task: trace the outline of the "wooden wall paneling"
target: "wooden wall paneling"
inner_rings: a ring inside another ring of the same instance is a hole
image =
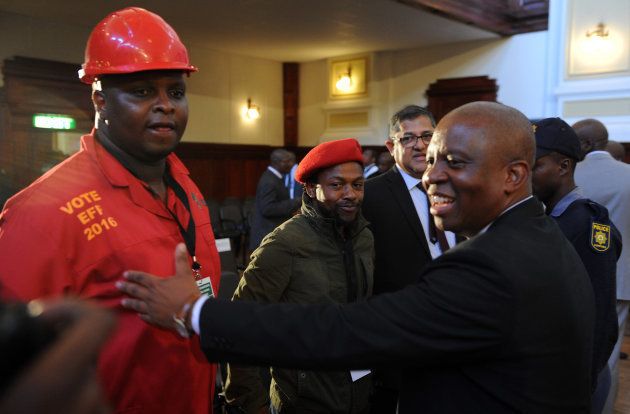
[[[439,79],[430,85],[426,93],[428,100],[428,109],[432,112],[437,122],[448,112],[466,103],[477,101],[496,101],[498,88],[495,79],[491,79],[487,76],[478,76],[476,77],[471,77],[444,79]]]
[[[399,2],[437,14],[449,19],[458,21],[505,36],[509,36],[521,33],[548,30],[548,20],[549,0],[396,0]]]
[[[298,120],[299,98],[299,63],[283,63],[283,95],[284,117],[284,143],[285,147],[294,147],[298,145]]]
[[[212,198],[209,193],[210,185],[210,179],[214,174],[211,170],[214,164],[202,159],[194,158],[187,159],[182,159],[182,160],[189,171],[192,178],[199,188],[204,198]],[[221,192],[224,190],[214,188],[215,192]]]
[[[241,145],[182,142],[175,151],[190,171],[191,176],[206,198],[212,198],[220,202],[227,196],[243,198],[255,195],[258,182],[260,177],[269,164],[269,155],[276,147],[260,145]],[[307,147],[287,146],[286,149],[295,153],[298,163],[311,148]],[[385,147],[374,147],[383,151]]]
[[[254,162],[245,163],[242,170],[240,170],[243,177],[243,183],[241,197],[254,196],[256,192],[256,188],[260,177],[269,164],[268,156],[267,158],[257,160]]]
[[[220,202],[226,197],[230,196],[242,198],[255,195],[256,188],[259,178],[269,164],[269,156],[274,147],[258,145],[240,145],[201,143],[188,143],[184,142],[179,145],[176,152],[190,171],[191,176],[206,198],[212,198]],[[299,162],[311,148],[307,147],[286,147],[295,153]],[[365,145],[364,149],[372,149],[379,153],[387,151],[386,146]],[[630,161],[630,144],[625,144],[629,150],[627,160]]]
[[[199,143],[190,143],[182,142],[175,151],[182,160],[189,170],[192,178],[196,183],[206,198],[212,198],[220,201],[229,196],[242,198],[255,195],[257,182],[260,176],[269,163],[269,156],[274,147],[259,145],[242,145]]]
[[[304,157],[313,147],[305,147],[289,146],[284,147],[295,154],[297,162],[301,161]]]
[[[44,168],[60,161],[62,157],[52,151],[52,140],[54,131],[34,128],[32,124],[32,116],[36,113],[48,113],[69,115],[76,120],[78,133],[87,133],[92,129],[94,113],[90,98],[91,92],[89,85],[82,84],[77,77],[77,70],[81,65],[20,57],[4,60],[3,68],[4,84],[3,100],[8,110],[6,114],[5,128],[0,129],[0,147],[2,151],[2,167],[15,192],[19,190],[41,175]]]

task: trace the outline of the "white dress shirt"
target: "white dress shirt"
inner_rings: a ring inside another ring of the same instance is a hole
[[[280,179],[284,178],[283,177],[281,173],[277,170],[271,166],[268,166],[267,169]]]
[[[416,186],[421,182],[421,179],[413,177],[404,171],[398,164],[397,167],[404,181],[412,199],[415,208],[421,223],[431,256],[435,258],[442,254],[438,243],[433,244],[430,239],[429,230],[429,216],[430,214],[427,202],[427,195]],[[454,233],[447,231],[444,232],[448,243],[450,247],[454,246],[456,242],[456,238]]]

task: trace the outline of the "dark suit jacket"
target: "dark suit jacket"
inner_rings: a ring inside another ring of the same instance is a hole
[[[554,218],[567,238],[572,244],[582,261],[589,275],[594,294],[596,310],[592,372],[597,374],[605,367],[617,341],[618,335],[618,324],[616,306],[616,265],[622,250],[622,240],[619,231],[610,220],[607,209],[603,206],[588,199],[579,199],[571,203],[562,214]],[[609,248],[596,250],[593,246],[594,232],[593,223],[601,224],[610,226],[606,239]],[[593,375],[593,380],[597,380],[597,375]]]
[[[541,203],[532,198],[500,216],[486,232],[458,245],[428,265],[417,283],[397,292],[375,296],[367,301],[349,305],[269,305],[208,300],[201,311],[201,344],[209,359],[320,368],[364,367],[391,363],[405,365],[405,370],[399,402],[399,413],[587,413],[590,409],[590,374],[594,310],[593,295],[588,276],[577,254],[554,221],[545,215]]]
[[[290,199],[288,190],[285,186],[283,179],[279,178],[267,169],[263,173],[258,183],[256,193],[254,215],[250,232],[249,247],[250,251],[256,249],[264,237],[282,223],[291,217],[291,214],[297,210],[301,204],[301,198]]]
[[[432,260],[421,223],[406,185],[398,169],[394,165],[388,172],[366,181],[362,212],[369,222],[375,241],[375,249],[374,294],[395,291],[415,282],[426,264]]]

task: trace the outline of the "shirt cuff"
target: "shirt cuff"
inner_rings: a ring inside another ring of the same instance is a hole
[[[194,332],[198,335],[200,335],[200,326],[199,321],[201,310],[207,299],[210,297],[206,295],[201,295],[199,299],[194,303],[191,316],[191,325]]]

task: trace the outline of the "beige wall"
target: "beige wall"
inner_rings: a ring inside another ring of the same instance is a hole
[[[188,91],[190,106],[190,116],[187,130],[183,139],[187,141],[241,144],[261,144],[281,146],[283,142],[282,64],[278,62],[189,47],[191,62],[200,68],[199,72],[192,74],[188,82]],[[75,63],[82,63],[85,44],[91,29],[87,27],[61,25],[13,14],[0,13],[0,63],[17,55],[28,57]],[[261,118],[254,122],[244,122],[239,111],[246,103],[248,97],[261,108]]]
[[[622,142],[630,142],[630,4],[627,0],[558,0],[550,3],[549,22],[550,26],[549,57],[549,109],[547,116],[561,116],[570,124],[582,119],[594,117],[604,123],[608,130],[610,139]],[[587,37],[586,33],[595,29],[599,23],[604,23],[609,33],[606,38]]]
[[[429,84],[441,78],[486,75],[496,79],[499,86],[498,100],[504,103],[516,107],[532,118],[542,117],[545,98],[546,54],[547,32],[539,32],[503,39],[452,44],[428,48],[368,54],[370,78],[367,97],[353,100],[332,102],[328,96],[328,59],[300,64],[299,145],[312,146],[324,140],[348,136],[358,136],[363,144],[381,144],[386,136],[388,119],[392,112],[409,103],[426,104],[425,92]],[[282,63],[203,49],[192,45],[190,49],[191,61],[201,69],[189,78],[190,121],[183,140],[197,142],[283,145]],[[83,50],[90,28],[81,26],[69,27],[16,15],[0,13],[0,60],[17,55],[79,63],[83,60]],[[352,111],[355,107],[367,112],[369,123],[364,128],[336,130],[327,127],[327,117],[332,111]],[[261,109],[261,118],[254,122],[245,122],[239,114],[249,96]]]
[[[368,54],[369,68],[368,96],[360,99],[331,101],[328,96],[328,59],[300,64],[299,145],[312,146],[324,140],[357,135],[363,144],[381,144],[386,136],[388,118],[394,111],[409,103],[426,104],[425,92],[429,84],[441,78],[487,75],[497,80],[499,101],[517,108],[529,117],[566,116],[570,121],[593,114],[604,121],[615,139],[627,141],[630,134],[630,116],[618,108],[613,112],[599,113],[595,111],[604,101],[612,105],[622,99],[625,103],[630,95],[630,24],[630,6],[627,0],[559,0],[550,3],[549,31],[514,36],[510,38],[443,45],[427,48]],[[189,45],[191,61],[201,69],[189,79],[190,119],[184,140],[198,142],[283,145],[282,84],[282,63],[209,50]],[[17,55],[29,57],[79,63],[83,60],[85,42],[91,29],[88,24],[64,25],[0,11],[0,62]],[[577,48],[587,29],[592,28],[600,21],[606,22],[613,38],[625,43],[613,49],[617,52],[610,60],[585,58]],[[363,128],[332,129],[327,125],[330,114],[359,110],[364,112],[367,123]],[[261,109],[261,118],[254,122],[245,122],[239,114],[249,96]]]
[[[388,118],[395,111],[408,104],[426,105],[425,91],[436,79],[486,75],[497,80],[499,86],[498,101],[523,111],[530,118],[542,117],[544,110],[546,78],[546,54],[547,32],[537,32],[504,39],[469,42],[437,46],[429,48],[377,53],[371,55],[371,74],[368,86],[369,97],[358,100],[347,100],[343,106],[341,102],[332,102],[328,97],[328,62],[324,60],[301,65],[300,90],[300,124],[299,133],[301,145],[313,145],[335,135],[336,131],[326,127],[326,112],[332,106],[336,108],[361,107],[369,108],[371,121],[363,131],[356,131],[362,143],[374,145],[382,144],[386,135]]]
[[[540,116],[543,111],[544,92],[546,67],[546,31],[520,35],[504,39],[461,43],[427,49],[393,53],[392,57],[395,70],[392,95],[396,97],[392,103],[397,108],[413,100],[426,104],[424,92],[432,82],[440,78],[449,78],[487,75],[496,80],[499,87],[497,101],[517,108],[530,118]]]
[[[190,119],[184,141],[243,144],[263,144],[275,146],[283,146],[283,140],[282,63],[207,50],[194,49],[191,53],[191,61],[200,68],[199,72],[192,75],[189,81]],[[252,103],[260,107],[261,117],[254,121],[244,120],[240,113],[246,106],[248,97],[252,99]]]

